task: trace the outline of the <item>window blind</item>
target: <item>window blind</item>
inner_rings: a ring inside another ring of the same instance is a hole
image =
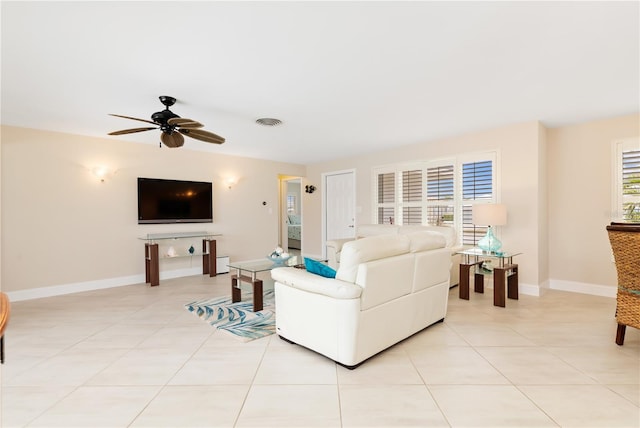
[[[623,220],[630,221],[636,222],[640,221],[640,150],[631,150],[622,152],[622,190],[623,212]]]
[[[445,165],[442,166],[427,168],[427,223],[433,225],[453,225],[454,221],[454,165]]]
[[[493,161],[480,161],[478,162],[464,163],[462,166],[462,197],[463,201],[462,210],[462,241],[463,245],[476,245],[477,241],[485,235],[487,228],[483,226],[475,226],[472,221],[472,202],[480,201],[489,202],[493,200]]]

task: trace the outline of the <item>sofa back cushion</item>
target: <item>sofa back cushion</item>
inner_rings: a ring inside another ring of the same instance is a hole
[[[446,239],[441,233],[429,231],[422,231],[405,235],[410,239],[410,251],[414,253],[417,252],[426,251],[446,247]]]
[[[416,292],[446,282],[448,287],[450,283],[450,275],[452,262],[451,259],[451,251],[446,248],[442,248],[433,250],[418,252],[414,253],[415,257],[412,292]]]
[[[356,285],[362,286],[361,303],[361,310],[363,311],[386,303],[411,293],[413,282],[415,260],[414,255],[410,253],[400,255],[367,262],[359,265],[356,280]]]
[[[398,234],[399,226],[395,225],[385,224],[366,224],[357,226],[357,230],[356,237],[361,238],[373,236],[394,234]]]
[[[406,235],[381,235],[356,240],[345,243],[342,249],[340,257],[340,265],[335,278],[348,282],[355,283],[358,272],[358,266],[362,263],[403,254],[409,253],[410,249],[410,238]]]
[[[434,226],[426,225],[428,226],[416,225],[405,225],[399,226],[398,233],[401,234],[410,234],[418,232],[425,231],[436,232],[441,234],[445,237],[446,243],[446,247],[450,248],[456,246],[457,238],[455,228],[447,226]]]

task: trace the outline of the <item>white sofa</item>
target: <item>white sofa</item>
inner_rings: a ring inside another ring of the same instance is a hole
[[[457,252],[462,250],[463,246],[459,245],[455,228],[447,226],[398,225],[380,224],[366,224],[357,226],[356,231],[356,239],[380,235],[413,233],[421,231],[428,231],[440,233],[445,237],[446,243],[446,247],[451,251],[452,262],[450,276],[450,286],[456,286],[459,282],[459,267],[461,256]],[[351,241],[355,238],[346,238],[327,241],[326,244],[328,264],[335,269],[339,267],[343,245],[347,242]]]
[[[447,309],[451,257],[443,235],[431,232],[421,232],[413,234],[383,235],[355,240],[344,244],[341,251],[341,262],[335,278],[326,278],[295,267],[276,268],[270,272],[275,282],[276,332],[283,339],[300,345],[322,354],[348,368],[354,368],[368,358],[421,330],[444,319]]]

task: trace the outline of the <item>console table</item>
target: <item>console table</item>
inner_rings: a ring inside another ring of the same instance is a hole
[[[484,275],[492,272],[482,270],[482,265],[489,259],[498,259],[498,266],[493,267],[493,284],[494,306],[506,307],[505,290],[505,279],[507,290],[507,298],[518,300],[518,265],[513,263],[512,258],[522,253],[492,253],[486,252],[478,248],[473,248],[456,253],[462,255],[464,259],[460,262],[459,299],[469,300],[469,280],[471,268],[474,268],[474,291],[480,293],[484,293]]]
[[[201,231],[199,232],[188,232],[148,234],[147,236],[138,238],[145,241],[145,281],[152,286],[159,286],[159,262],[160,258],[158,241],[177,240],[191,238],[202,238],[202,247],[201,251],[194,250],[192,253],[184,252],[169,256],[165,256],[166,258],[202,256],[203,274],[208,274],[212,277],[217,275],[217,250],[215,237],[223,235]]]

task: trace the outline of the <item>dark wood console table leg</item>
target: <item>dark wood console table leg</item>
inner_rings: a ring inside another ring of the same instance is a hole
[[[480,293],[484,293],[484,276],[482,273],[478,273],[476,272],[474,276],[474,291]]]
[[[459,299],[469,300],[469,277],[470,269],[472,265],[460,263],[459,268]]]
[[[217,275],[217,249],[216,240],[208,240],[204,239],[202,243],[203,259],[203,274],[209,274],[211,278]]]
[[[241,295],[240,282],[244,281],[252,284],[253,290],[253,311],[256,312],[263,310],[263,281],[259,278],[254,279],[250,277],[242,275],[231,275],[232,283],[231,281],[232,294],[232,301],[233,303],[241,301]]]
[[[152,286],[159,286],[159,259],[158,244],[145,243],[145,281]]]
[[[253,288],[253,311],[256,312],[263,310],[263,282],[261,279],[257,279],[252,282]]]
[[[494,268],[494,306],[504,307],[506,306],[505,291],[505,279],[507,283],[506,285],[508,289],[508,297],[512,299],[518,299],[518,264],[512,264]]]
[[[232,302],[237,302],[241,301],[241,289],[239,288],[239,284],[240,278],[236,275],[232,275],[231,278],[232,279],[231,284],[231,288]]]

